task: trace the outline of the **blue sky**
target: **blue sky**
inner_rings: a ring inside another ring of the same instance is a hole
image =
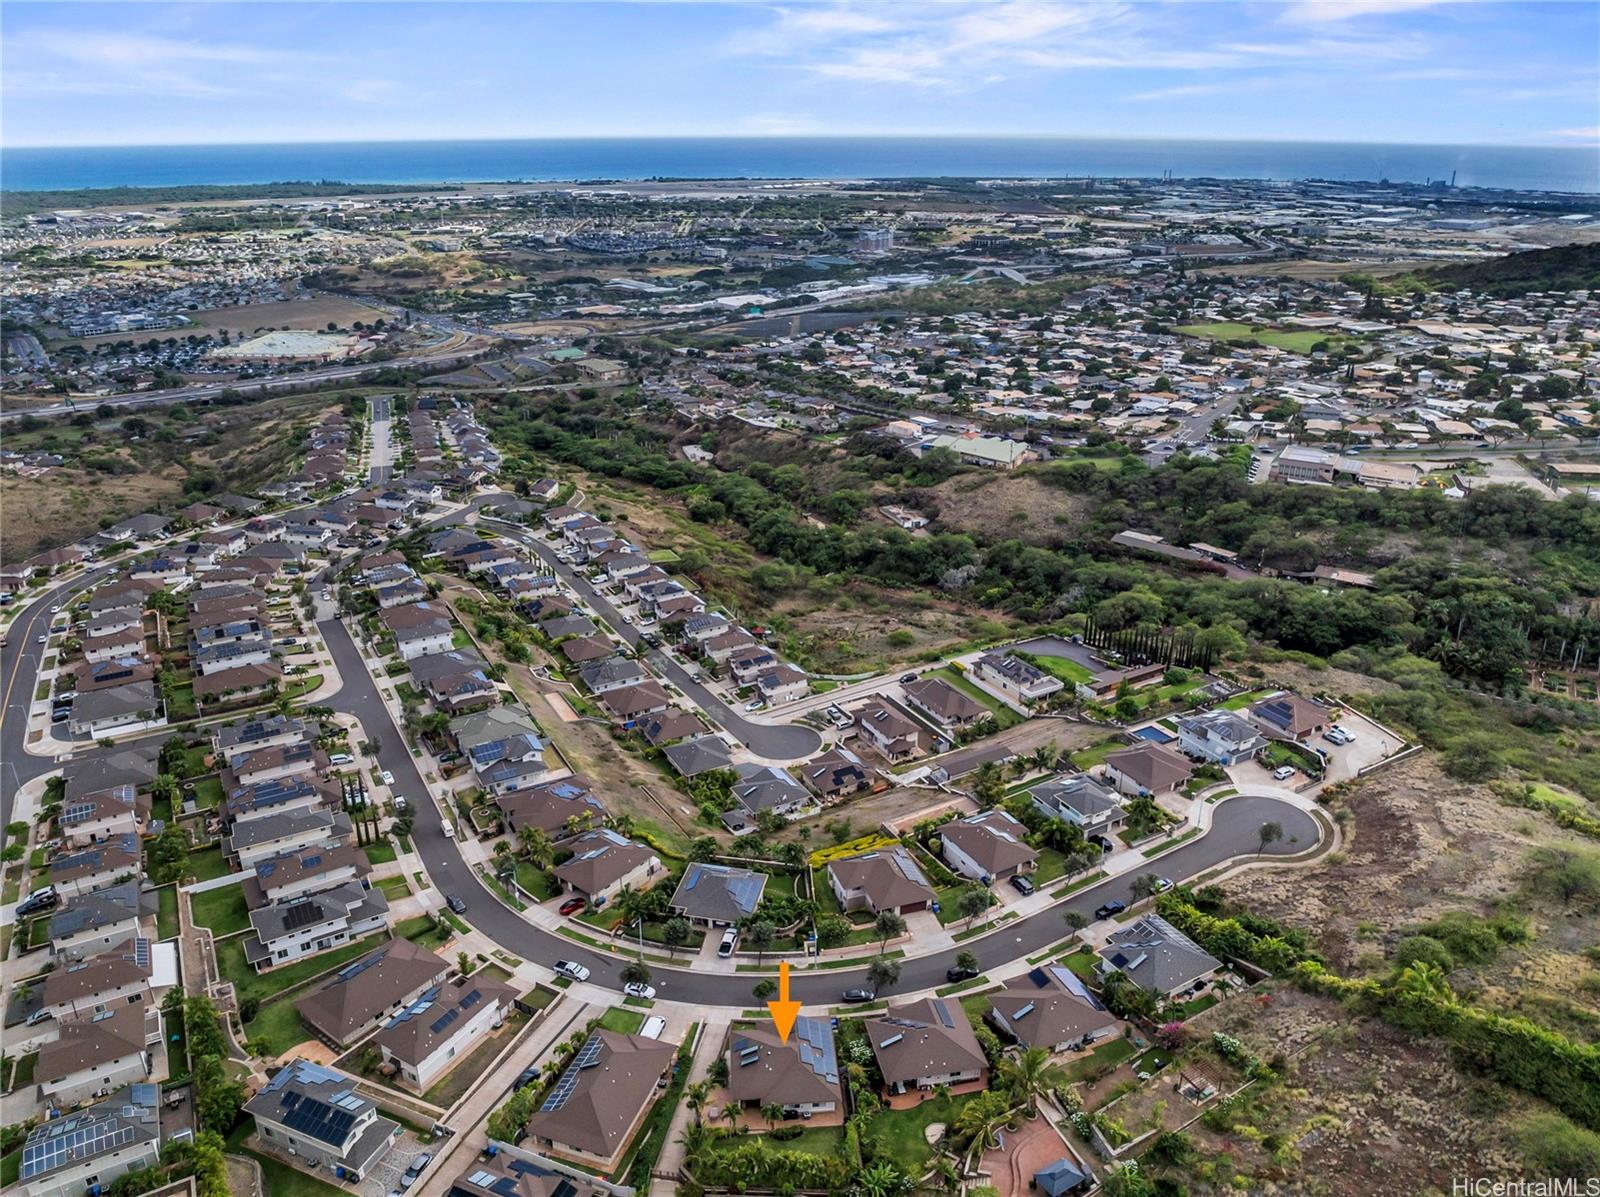
[[[3,138],[6,145],[95,145],[482,137],[994,133],[1569,145],[1600,143],[1600,4],[1445,2],[1431,0],[1265,0],[1235,3],[1045,0],[840,3],[330,3],[149,4],[37,3],[7,0],[3,46]]]

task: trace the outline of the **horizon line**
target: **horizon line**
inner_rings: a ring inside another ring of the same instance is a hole
[[[281,146],[480,144],[527,142],[577,142],[772,141],[843,141],[908,140],[947,141],[979,139],[1135,142],[1168,142],[1207,144],[1316,145],[1484,149],[1589,150],[1600,148],[1600,138],[1542,142],[1372,140],[1308,137],[1202,137],[1154,134],[1057,133],[1004,133],[979,131],[944,133],[794,133],[558,134],[470,137],[374,137],[289,140],[277,139],[229,141],[145,141],[114,143],[0,143],[0,152],[52,150],[216,149]]]

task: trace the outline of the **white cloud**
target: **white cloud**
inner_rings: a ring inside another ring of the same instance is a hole
[[[1550,131],[1547,136],[1563,140],[1576,141],[1600,144],[1600,126],[1559,129]]]
[[[1294,24],[1317,25],[1338,23],[1365,17],[1389,15],[1436,7],[1446,0],[1298,0],[1286,8],[1283,14],[1284,21]]]
[[[16,94],[161,94],[181,96],[214,96],[239,93],[243,79],[255,82],[280,77],[284,69],[303,68],[319,55],[270,50],[255,46],[133,34],[40,30],[13,37],[7,47],[7,61],[28,63],[27,68],[6,71],[5,89]]]

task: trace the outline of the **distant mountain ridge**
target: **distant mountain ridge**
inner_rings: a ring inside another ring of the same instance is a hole
[[[1475,292],[1504,297],[1517,296],[1531,291],[1600,289],[1600,243],[1588,243],[1515,253],[1490,260],[1437,267],[1419,272],[1421,278],[1442,289],[1466,288]]]

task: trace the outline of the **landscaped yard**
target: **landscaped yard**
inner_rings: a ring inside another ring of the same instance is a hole
[[[641,1011],[618,1006],[608,1008],[600,1018],[600,1026],[614,1032],[631,1035],[636,1034],[643,1025],[646,1015]]]
[[[405,876],[397,876],[381,880],[377,884],[377,888],[391,901],[409,896],[411,892],[410,886]]]
[[[446,926],[438,925],[427,915],[421,915],[401,922],[393,927],[394,934],[400,938],[405,938],[418,945],[431,950],[439,947],[451,937],[452,933]]]
[[[1102,763],[1109,754],[1120,749],[1128,747],[1127,742],[1119,737],[1111,736],[1090,747],[1071,753],[1070,758],[1074,766],[1081,771],[1086,771]]]
[[[398,858],[394,845],[386,838],[367,844],[362,848],[370,863],[375,865],[393,862]]]
[[[986,692],[951,667],[946,666],[924,673],[925,678],[939,678],[989,709],[994,715],[996,730],[1002,731],[1024,722],[1024,717],[1002,702]]]
[[[1090,1055],[1066,1064],[1064,1069],[1069,1079],[1075,1081],[1086,1079],[1092,1076],[1104,1073],[1135,1054],[1135,1046],[1129,1039],[1119,1038],[1104,1043],[1092,1051]]]
[[[242,885],[228,885],[211,890],[189,894],[192,920],[199,925],[209,928],[216,937],[228,936],[247,929],[250,925],[249,910]]]
[[[245,1026],[246,1040],[262,1040],[271,1054],[280,1055],[315,1035],[301,1021],[295,1002],[302,994],[286,996],[261,1006],[255,1019]]]
[[[184,872],[185,876],[191,876],[198,881],[211,880],[232,874],[233,870],[218,845],[207,848],[191,852]]]
[[[889,1154],[906,1174],[921,1177],[934,1153],[934,1148],[927,1141],[925,1133],[927,1127],[936,1122],[952,1125],[971,1095],[935,1097],[913,1108],[902,1110],[883,1110],[872,1119],[872,1133],[883,1137]]]
[[[175,885],[161,886],[157,891],[158,903],[158,938],[163,940],[175,937],[180,933],[177,890]]]
[[[200,779],[194,783],[195,789],[195,800],[200,809],[214,809],[221,804],[223,797],[223,788],[219,777],[213,776]]]
[[[1091,680],[1094,671],[1076,661],[1066,657],[1047,655],[1033,655],[1032,660],[1041,669],[1070,686]]]
[[[377,934],[341,946],[334,950],[287,964],[260,975],[245,960],[242,939],[225,940],[216,945],[219,975],[233,979],[240,1002],[251,996],[263,1002],[318,975],[335,968],[388,941],[388,935]]]
[[[554,897],[560,892],[559,885],[553,875],[548,871],[539,869],[530,862],[520,859],[516,865],[516,876],[517,884],[537,901],[544,901]]]

